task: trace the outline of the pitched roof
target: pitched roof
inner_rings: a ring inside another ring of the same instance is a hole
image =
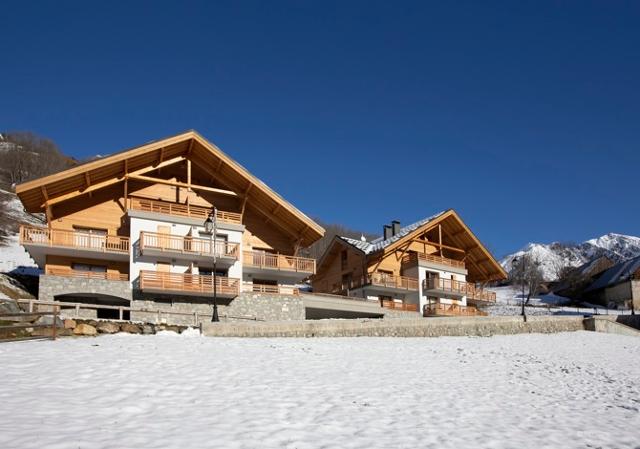
[[[355,247],[366,254],[370,254],[383,249],[395,242],[400,240],[407,235],[424,225],[434,220],[446,212],[447,211],[441,211],[441,212],[401,228],[397,234],[385,240],[381,236],[371,241],[371,242],[354,239],[347,237],[340,236],[338,237]]]
[[[47,176],[20,184],[16,188],[16,192],[28,212],[43,212],[47,204],[54,204],[124,181],[126,175],[146,167],[159,167],[175,159],[188,158],[210,174],[222,179],[239,196],[249,196],[247,206],[252,207],[271,219],[281,222],[290,228],[291,233],[301,236],[303,246],[309,245],[324,235],[324,229],[222,151],[195,131],[191,130],[183,133],[126,150]]]
[[[640,256],[635,258],[624,261],[615,265],[607,270],[592,284],[584,291],[586,292],[594,291],[618,284],[627,280],[637,271],[640,270]]]
[[[333,243],[327,249],[325,253],[320,259],[318,266],[322,264],[327,254],[332,250],[334,243],[338,242],[351,246],[367,256],[379,253],[393,252],[420,235],[421,233],[429,231],[437,225],[442,225],[443,234],[451,245],[465,252],[465,261],[468,273],[466,278],[472,282],[481,281],[491,281],[505,279],[507,275],[503,268],[491,253],[473,233],[452,208],[438,213],[401,228],[397,234],[387,239],[380,237],[369,242],[351,238],[335,236]]]

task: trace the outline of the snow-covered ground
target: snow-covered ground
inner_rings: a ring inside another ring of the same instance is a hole
[[[2,377],[0,389],[0,448],[209,448],[458,448],[462,447],[531,448],[638,447],[640,421],[640,340],[632,337],[584,332],[547,335],[533,334],[484,338],[452,337],[416,339],[366,338],[308,339],[224,339],[118,335],[47,342],[8,343],[0,346]]]
[[[526,309],[527,315],[557,315],[610,314],[631,314],[630,310],[621,310],[608,309],[599,305],[594,305],[585,303],[579,307],[566,305],[571,301],[567,298],[552,294],[533,296]],[[521,312],[521,303],[522,293],[520,288],[513,286],[505,286],[503,287],[493,287],[489,290],[496,291],[496,303],[482,308],[485,311],[492,316],[504,316],[519,315]]]

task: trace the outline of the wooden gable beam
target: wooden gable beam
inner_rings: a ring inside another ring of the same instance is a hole
[[[235,192],[229,190],[221,189],[193,184],[153,177],[133,174],[129,174],[126,178],[142,181],[153,183],[168,185],[177,187],[190,188],[197,190],[202,190],[225,195],[232,196],[238,196]]]
[[[122,176],[103,181],[99,183],[95,183],[90,187],[73,191],[54,198],[44,203],[41,207],[51,206],[68,200],[83,194],[85,194],[105,188],[123,181],[128,175],[122,175]],[[152,166],[139,169],[130,173],[129,176],[134,175],[139,175],[170,165],[180,162],[184,160],[184,156],[180,156],[167,160],[157,166]]]

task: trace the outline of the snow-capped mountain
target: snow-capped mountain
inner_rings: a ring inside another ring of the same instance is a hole
[[[503,258],[500,262],[506,271],[510,271],[514,258],[526,254],[539,262],[545,279],[549,281],[556,280],[561,269],[565,267],[576,267],[601,256],[605,256],[616,262],[640,256],[640,237],[611,233],[577,244],[567,244],[556,242],[550,244],[532,243],[520,250]]]

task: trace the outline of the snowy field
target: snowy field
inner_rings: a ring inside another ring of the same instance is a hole
[[[112,335],[92,338],[1,344],[2,378],[0,390],[0,448],[92,449],[97,448],[454,448],[466,447],[515,448],[631,448],[640,446],[640,339],[606,334],[579,332],[548,335],[533,334],[484,338],[449,337],[417,339],[363,338],[309,339],[221,339],[197,337]]]

